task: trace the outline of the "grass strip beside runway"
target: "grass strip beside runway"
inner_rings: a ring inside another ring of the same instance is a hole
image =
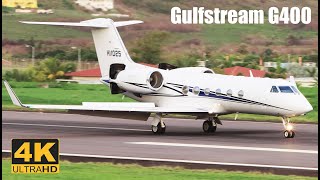
[[[317,178],[298,176],[294,176],[276,175],[263,173],[253,172],[225,171],[219,170],[193,170],[176,167],[167,167],[163,166],[153,167],[145,167],[138,165],[129,165],[105,163],[73,163],[66,161],[62,161],[60,164],[60,174],[11,174],[10,168],[11,166],[11,159],[2,159],[2,178],[7,180],[14,179],[86,179],[156,179],[171,179],[169,180],[182,179],[186,180],[189,179],[250,179],[255,179],[284,180],[291,179],[289,180],[302,179],[315,179]]]
[[[83,102],[133,102],[134,100],[127,98],[122,98],[121,94],[111,95],[109,88],[107,86],[100,84],[72,84],[51,82],[49,83],[25,82],[9,82],[12,87],[23,103],[30,104],[76,104],[80,105],[82,101]],[[301,116],[292,118],[292,122],[299,122],[318,123],[318,87],[309,88],[299,87],[300,91],[304,94],[311,104],[313,106],[314,110],[305,116]],[[21,110],[36,111],[38,110],[22,108],[13,105],[7,92],[3,84],[2,89],[2,110]],[[281,122],[281,119],[278,117],[258,115],[244,114],[239,114],[238,120],[269,121]],[[221,116],[221,119],[234,119],[235,115],[233,114],[231,115]],[[174,115],[173,117],[181,117],[186,118],[186,116],[178,116]],[[57,112],[64,112],[66,111],[60,110]]]

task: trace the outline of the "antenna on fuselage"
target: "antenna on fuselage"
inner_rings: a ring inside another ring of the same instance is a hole
[[[235,117],[234,121],[235,120],[237,120],[239,112],[236,112]]]
[[[293,83],[296,87],[297,86],[295,81],[294,76],[290,76],[289,78],[289,82]]]

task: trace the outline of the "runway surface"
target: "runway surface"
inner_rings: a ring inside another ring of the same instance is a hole
[[[294,126],[296,134],[295,138],[286,140],[283,136],[283,127],[281,123],[238,121],[222,121],[223,125],[219,125],[215,134],[205,134],[202,130],[202,126],[203,120],[195,120],[164,118],[167,127],[164,135],[153,135],[150,129],[151,118],[147,121],[137,121],[69,114],[52,113],[28,112],[2,111],[2,150],[11,150],[11,139],[16,138],[60,138],[60,152],[70,154],[80,154],[110,157],[144,158],[148,160],[173,160],[179,162],[215,163],[224,165],[245,166],[248,168],[261,166],[268,168],[293,169],[317,172],[318,166],[318,125],[312,124],[297,124]]]

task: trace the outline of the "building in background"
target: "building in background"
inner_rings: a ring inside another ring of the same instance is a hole
[[[92,69],[79,71],[67,73],[66,72],[65,76],[71,77],[71,81],[74,81],[79,83],[90,84],[95,84],[100,83],[99,80],[101,77],[101,75],[100,68],[94,68],[96,69]],[[63,80],[59,80],[57,81],[61,81]],[[70,80],[66,80],[64,81],[68,81]]]
[[[228,75],[239,76],[245,76],[250,77],[250,69],[254,77],[265,77],[266,71],[259,70],[255,69],[245,68],[247,67],[233,66],[235,67],[225,68],[224,70],[224,74]]]
[[[37,0],[2,0],[2,6],[16,8],[38,8]]]
[[[114,8],[114,0],[76,0],[75,3],[87,9],[92,11],[97,10],[107,11]]]
[[[303,62],[302,65],[304,67],[312,67],[316,68],[317,67],[317,63],[313,62]]]
[[[272,68],[277,68],[277,62],[264,62],[264,67],[265,69]]]
[[[38,9],[36,12],[39,14],[52,14],[55,12],[51,9]]]
[[[65,76],[71,77],[71,80],[56,79],[58,80],[56,81],[64,81],[73,82],[77,82],[81,84],[100,84],[101,73],[100,68],[93,68],[95,69],[91,69],[79,71],[67,73],[66,72]],[[158,65],[143,63],[138,63],[146,66],[155,67],[153,68],[158,68]]]

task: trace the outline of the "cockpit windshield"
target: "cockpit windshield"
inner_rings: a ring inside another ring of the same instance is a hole
[[[298,90],[295,86],[291,86],[292,89],[295,93],[299,95],[299,91]]]
[[[281,93],[294,93],[294,91],[289,87],[291,86],[278,86],[279,89]]]
[[[276,86],[272,86],[271,90],[269,91],[273,93],[278,93],[279,92]]]

